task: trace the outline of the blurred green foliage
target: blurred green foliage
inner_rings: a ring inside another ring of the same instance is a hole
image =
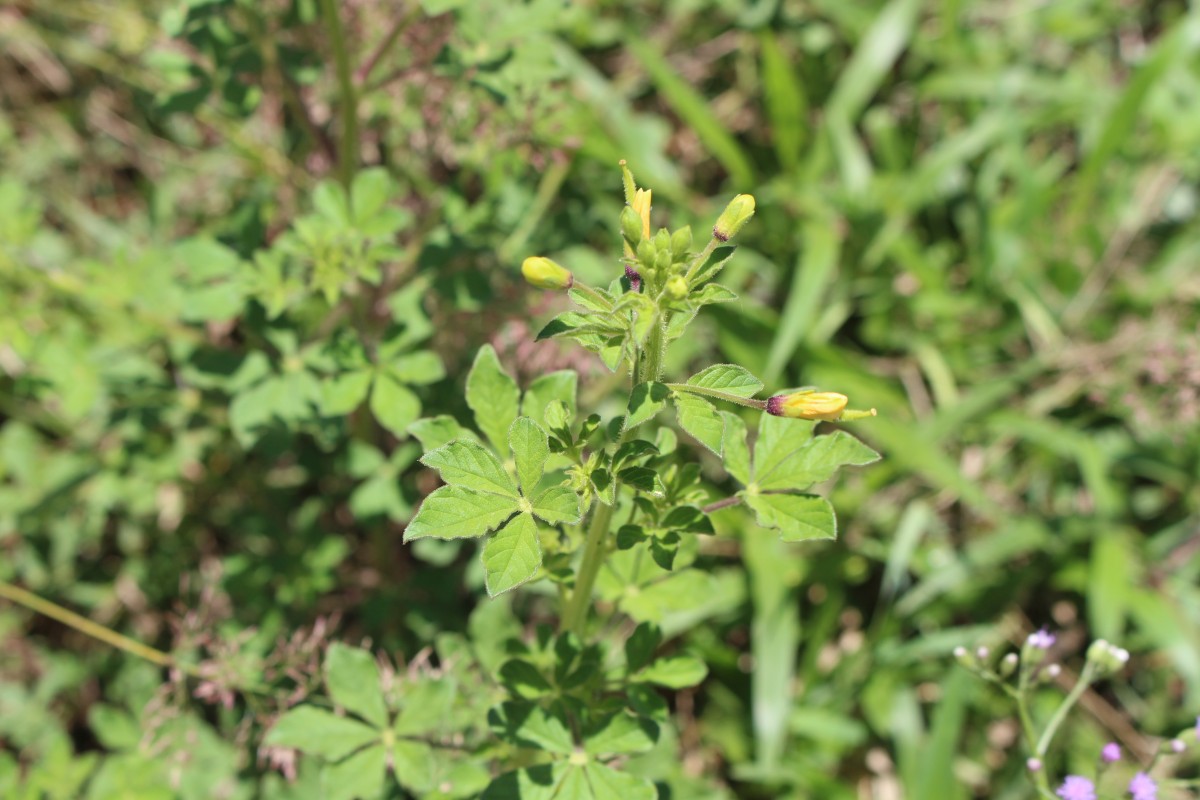
[[[581,395],[601,404],[613,387],[602,367],[532,341],[537,298],[518,279],[520,258],[540,252],[605,285],[620,270],[609,223],[619,212],[618,158],[695,228],[719,212],[706,198],[753,191],[759,212],[723,279],[742,299],[712,309],[674,355],[680,368],[734,360],[776,387],[820,384],[881,412],[861,433],[885,460],[833,493],[844,523],[839,543],[782,544],[742,509],[723,511],[695,554],[702,582],[654,611],[666,636],[709,665],[703,684],[669,694],[672,726],[626,769],[657,782],[662,797],[1028,797],[1007,706],[948,663],[955,644],[1018,642],[1043,623],[1061,629],[1064,652],[1103,636],[1135,653],[1126,680],[1090,692],[1054,769],[1090,764],[1107,738],[1145,755],[1150,736],[1186,725],[1200,706],[1200,310],[1200,196],[1200,17],[1185,4],[1076,0],[1058,3],[780,0],[322,2],[17,0],[0,12],[0,576],[179,657],[188,669],[164,671],[7,602],[0,609],[0,794],[17,798],[324,797],[310,759],[259,742],[263,727],[330,677],[328,640],[368,642],[387,659],[383,684],[486,736],[486,693],[437,697],[439,681],[475,687],[504,661],[506,642],[540,619],[537,594],[488,602],[472,547],[433,541],[402,548],[402,527],[436,483],[415,457],[452,434],[414,420],[439,414],[469,420],[462,382],[479,345],[491,342],[523,386],[551,369],[581,369]],[[474,796],[488,776],[464,766],[461,774],[384,785],[391,796]],[[696,450],[714,498],[737,485]]]

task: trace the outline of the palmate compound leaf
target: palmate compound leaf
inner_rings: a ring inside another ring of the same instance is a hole
[[[780,529],[782,541],[791,542],[819,539],[836,539],[837,533],[836,519],[832,505],[825,498],[812,495],[780,494],[746,494],[745,498],[748,505],[755,511],[758,524],[764,527]]]
[[[424,537],[450,539],[478,537],[499,526],[518,510],[518,499],[494,494],[480,492],[459,486],[442,486],[426,497],[416,515],[409,523],[404,534],[404,542]]]
[[[518,495],[517,488],[498,459],[486,447],[467,440],[455,440],[424,455],[421,459],[422,463],[439,471],[442,478],[448,484],[488,493],[498,494],[515,499]]]
[[[494,597],[518,586],[531,579],[537,572],[541,564],[541,553],[536,522],[530,513],[520,513],[488,539],[484,545],[481,558],[485,569],[485,583],[489,596]]]

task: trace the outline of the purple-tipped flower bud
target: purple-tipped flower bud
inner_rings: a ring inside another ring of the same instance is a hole
[[[542,257],[530,257],[525,259],[522,265],[522,274],[529,283],[538,288],[549,290],[560,290],[570,288],[574,282],[572,273],[548,258]]]
[[[1182,754],[1186,749],[1186,745],[1181,739],[1174,739],[1170,741],[1168,746],[1172,754]]]
[[[640,275],[631,265],[626,265],[624,269],[625,275],[629,280],[632,291],[636,292],[640,291],[642,280]]]
[[[1102,762],[1106,764],[1114,763],[1120,760],[1121,756],[1121,750],[1119,746],[1116,742],[1109,742],[1103,746],[1100,756]]]
[[[740,194],[733,198],[719,217],[713,228],[713,237],[721,242],[726,242],[738,233],[755,213],[755,200],[753,196],[748,194]]]
[[[1032,757],[1027,760],[1026,765],[1028,770],[1032,772],[1040,772],[1043,767],[1043,763],[1039,758]]]

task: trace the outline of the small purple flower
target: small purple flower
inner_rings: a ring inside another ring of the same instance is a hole
[[[1157,783],[1144,772],[1138,772],[1131,781],[1128,788],[1133,800],[1157,800]]]
[[[1056,795],[1063,800],[1096,800],[1095,787],[1091,780],[1084,777],[1073,775],[1068,775],[1061,786],[1056,791]]]
[[[1175,754],[1182,754],[1186,749],[1186,745],[1181,739],[1173,739],[1169,744],[1171,751]]]
[[[1049,633],[1044,627],[1038,631],[1032,634],[1027,637],[1027,644],[1037,649],[1044,650],[1048,650],[1056,641],[1056,635]]]
[[[1026,764],[1028,770],[1032,772],[1040,772],[1043,767],[1043,763],[1039,758],[1032,757],[1027,760]]]
[[[1101,755],[1101,759],[1105,764],[1110,764],[1120,760],[1121,756],[1121,750],[1119,746],[1116,742],[1109,742],[1102,747]]]

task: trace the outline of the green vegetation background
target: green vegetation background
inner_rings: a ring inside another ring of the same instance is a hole
[[[594,362],[530,339],[556,303],[519,282],[521,258],[548,254],[597,283],[618,271],[619,159],[624,158],[672,225],[709,221],[734,192],[753,192],[760,208],[725,279],[743,298],[708,315],[678,365],[737,361],[777,388],[816,384],[881,413],[855,430],[885,457],[835,491],[843,529],[839,542],[783,546],[735,508],[699,547],[712,581],[661,614],[666,629],[711,666],[705,684],[672,697],[677,735],[630,767],[655,778],[671,797],[1027,798],[1007,707],[948,659],[955,644],[1005,646],[1044,624],[1059,630],[1063,657],[1102,636],[1135,653],[1126,679],[1090,694],[1054,769],[1088,763],[1109,738],[1146,753],[1146,739],[1187,725],[1200,707],[1200,269],[1200,15],[1181,2],[957,0],[746,0],[316,2],[17,0],[0,10],[0,576],[139,640],[195,659],[209,679],[187,680],[8,603],[0,603],[0,789],[11,796],[114,798],[308,796],[255,751],[261,700],[222,690],[239,679],[312,681],[317,649],[329,639],[369,644],[401,665],[416,661],[441,631],[498,637],[509,600],[485,609],[473,547],[401,547],[403,524],[432,484],[403,428],[420,412],[463,414],[462,379],[479,345],[491,342],[523,382],[551,368],[580,367],[584,404],[602,402],[614,385]],[[404,373],[375,377],[367,404],[329,391],[329,353],[313,351],[342,322],[404,357]],[[532,592],[510,601],[524,619],[538,619]]]

